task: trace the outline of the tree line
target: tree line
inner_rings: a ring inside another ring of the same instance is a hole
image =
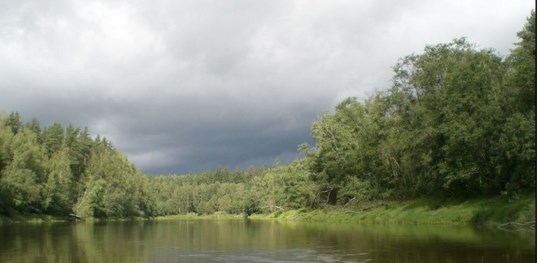
[[[71,126],[63,127],[59,122],[42,128],[37,118],[23,124],[19,113],[15,112],[8,115],[0,115],[0,214],[8,215],[31,213],[35,214],[68,215],[74,213],[84,217],[100,217],[153,216],[154,203],[147,186],[148,179],[128,161],[126,157],[115,149],[109,141],[102,137],[91,138],[87,128],[82,129]]]
[[[351,200],[393,198],[410,198],[419,196],[470,197],[504,194],[512,196],[535,189],[535,14],[533,10],[523,30],[518,33],[520,40],[504,59],[490,49],[480,49],[463,39],[457,39],[447,44],[440,44],[426,47],[423,54],[413,54],[400,59],[394,68],[393,86],[385,91],[379,92],[366,101],[359,101],[353,98],[346,99],[337,106],[335,112],[325,115],[313,124],[312,133],[317,145],[311,147],[303,145],[311,177],[330,203],[345,204]]]
[[[189,213],[208,214],[219,212],[238,214],[268,213],[290,209],[316,208],[328,205],[350,206],[373,201],[424,197],[447,198],[468,198],[499,195],[515,198],[521,194],[535,191],[535,14],[533,10],[525,26],[518,34],[520,40],[506,57],[501,57],[492,49],[481,49],[461,38],[449,43],[427,46],[422,54],[412,54],[400,59],[395,66],[392,86],[363,101],[353,98],[344,99],[333,112],[327,113],[312,124],[312,135],[316,145],[300,144],[299,149],[305,156],[290,164],[231,171],[225,168],[198,174],[159,176],[145,176],[103,137],[91,138],[87,128],[64,127],[57,123],[43,128],[35,118],[24,125],[18,113],[0,116],[0,214],[31,213],[59,215],[74,213],[83,217],[107,218],[122,217],[148,217]]]

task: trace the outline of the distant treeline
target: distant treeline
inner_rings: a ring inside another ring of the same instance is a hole
[[[122,217],[145,217],[190,213],[208,214],[218,212],[249,215],[291,209],[316,208],[328,205],[355,206],[365,202],[422,197],[447,198],[467,198],[501,195],[514,199],[521,194],[535,191],[535,13],[532,12],[519,36],[520,40],[506,57],[500,57],[494,50],[477,48],[462,38],[447,44],[427,46],[423,54],[405,56],[394,66],[393,86],[364,101],[349,98],[340,103],[332,113],[327,113],[311,125],[315,145],[299,145],[304,157],[290,164],[231,171],[223,168],[201,174],[161,176],[144,176],[104,138],[90,138],[88,130],[57,124],[42,128],[36,118],[23,125],[17,112],[0,116],[0,214],[30,213],[60,215],[76,214],[83,217],[109,218]]]

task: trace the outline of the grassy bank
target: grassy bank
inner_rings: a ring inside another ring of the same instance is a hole
[[[180,215],[174,215],[160,216],[153,219],[157,220],[184,220],[205,219],[243,219],[246,217],[242,214],[228,214],[220,212],[219,212],[209,215],[200,215],[195,213],[191,213]]]
[[[309,210],[305,209],[284,211],[269,214],[254,214],[248,218],[256,220],[275,220],[305,222],[350,223],[397,224],[440,224],[486,226],[497,226],[512,222],[522,224],[535,221],[535,199],[533,195],[526,195],[516,199],[510,200],[502,196],[459,201],[453,200],[431,200],[425,199],[406,201],[373,202],[353,207],[331,207]],[[69,221],[69,218],[34,214],[16,214],[9,217],[0,215],[0,223],[43,223]],[[199,215],[195,213],[157,217],[153,220],[184,220],[207,219],[244,219],[244,214],[229,214],[219,212],[209,215]],[[131,218],[127,219],[107,219],[104,221],[129,220],[148,220],[140,218]],[[95,219],[84,219],[84,221],[102,221]]]
[[[37,223],[35,224],[42,223],[64,222],[70,220],[66,217],[60,217],[48,215],[36,214],[13,214],[9,216],[10,217],[4,215],[0,215],[0,224],[19,223]]]
[[[312,222],[331,222],[352,223],[357,222],[383,224],[445,224],[487,226],[496,226],[510,222],[523,223],[535,221],[535,200],[533,195],[527,195],[514,200],[509,200],[504,197],[499,197],[458,201],[443,201],[419,200],[396,202],[380,202],[365,204],[360,207],[348,208],[337,207],[313,210],[294,210],[263,215],[252,215],[251,219],[267,219]]]
[[[138,217],[120,218],[108,218],[104,219],[90,218],[84,218],[76,221],[93,222],[101,222],[106,221],[110,222],[115,221],[132,221],[155,220],[183,220],[206,219],[243,219],[246,217],[242,214],[229,214],[219,212],[209,215],[199,215],[195,213],[191,213],[180,215],[175,215],[161,216],[150,219]],[[48,215],[32,214],[13,214],[9,216],[0,215],[0,224],[23,223],[36,223],[34,224],[44,223],[65,222],[74,220],[73,218],[67,217],[60,217]]]
[[[138,221],[149,220],[151,219],[139,217],[115,218],[107,218],[103,219],[95,218],[87,217],[89,218],[74,218],[70,216],[57,216],[42,214],[25,214],[13,213],[8,216],[4,215],[0,215],[0,224],[23,223],[37,224],[42,223],[54,223],[61,222],[80,221],[87,222],[120,221]]]

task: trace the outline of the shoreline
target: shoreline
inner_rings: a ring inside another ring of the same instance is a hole
[[[490,227],[499,226],[511,223],[515,225],[528,224],[535,221],[535,200],[533,195],[527,195],[508,202],[503,196],[459,201],[448,201],[441,203],[429,200],[422,199],[406,201],[393,201],[378,203],[374,205],[360,208],[328,207],[330,208],[307,210],[303,209],[278,212],[266,215],[251,215],[250,219],[266,219],[305,222],[355,223],[392,224],[454,225],[464,225],[480,227]]]
[[[268,214],[253,214],[246,218],[244,214],[230,214],[219,212],[210,215],[191,213],[187,214],[159,216],[152,218],[113,218],[103,219],[87,218],[80,220],[73,220],[68,217],[32,214],[22,215],[18,214],[12,217],[0,215],[0,224],[22,223],[35,224],[45,223],[68,222],[138,221],[145,220],[149,221],[154,220],[158,221],[167,220],[201,220],[205,219],[214,220],[242,219],[325,223],[343,223],[392,224],[435,225],[464,225],[480,227],[504,227],[508,228],[527,227],[535,228],[535,200],[533,195],[525,195],[513,200],[508,200],[502,196],[456,201],[452,200],[440,201],[421,199],[402,201],[389,201],[364,203],[360,206],[348,207],[329,207],[313,209],[304,209],[280,211]]]

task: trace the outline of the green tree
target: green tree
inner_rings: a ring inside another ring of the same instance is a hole
[[[11,112],[8,117],[5,121],[5,125],[10,128],[13,133],[15,134],[19,132],[22,128],[23,127],[20,115],[18,112]]]
[[[513,89],[521,79],[516,77],[518,70],[525,70],[526,75],[531,75],[528,69],[534,67],[534,60],[509,58],[506,63],[490,49],[478,50],[462,38],[449,43],[426,47],[424,54],[405,57],[395,68],[394,85],[388,94],[393,114],[400,116],[401,121],[399,134],[404,141],[408,142],[401,148],[398,162],[403,173],[413,173],[422,193],[443,193],[449,195],[469,195],[494,194],[517,185],[532,184],[528,176],[534,165],[530,159],[534,159],[534,121],[534,107],[527,102],[527,93],[534,93],[534,80],[522,80],[522,83],[533,83]],[[515,57],[519,53],[532,53],[515,50]],[[524,66],[516,67],[520,61]],[[511,79],[518,79],[514,83]]]
[[[384,114],[379,106],[379,101],[372,99],[362,103],[353,98],[348,98],[338,105],[334,114],[327,114],[313,124],[312,134],[316,142],[314,150],[308,152],[309,165],[312,179],[320,186],[320,196],[330,203],[335,204],[338,200],[338,191],[345,186],[348,177],[355,177],[363,181],[367,181],[372,187],[371,191],[386,187],[388,172],[380,157],[382,148],[380,147],[386,136],[386,123]]]
[[[533,95],[535,90],[534,69],[534,12],[520,35],[522,40],[505,61],[491,49],[478,49],[464,39],[457,39],[450,43],[427,46],[423,54],[403,57],[394,68],[395,75],[391,89],[377,94],[364,102],[359,102],[352,98],[346,99],[337,106],[334,113],[325,115],[312,125],[312,135],[316,142],[314,148],[305,149],[307,163],[312,179],[319,187],[318,194],[329,203],[346,203],[359,197],[364,198],[404,197],[422,195],[471,196],[496,194],[500,192],[515,192],[530,189],[535,185],[533,176],[535,153],[534,148],[535,128]]]
[[[87,168],[83,177],[83,191],[75,206],[76,212],[83,216],[103,218],[111,217],[116,218],[138,216],[152,216],[154,208],[153,200],[148,191],[143,185],[145,181],[141,179],[141,175],[131,163],[121,154],[114,149],[109,142],[103,139],[96,143],[92,150],[91,156]]]
[[[42,135],[42,140],[48,156],[51,157],[55,152],[59,151],[63,144],[65,135],[65,130],[62,125],[58,123],[54,123],[54,124],[44,129]]]
[[[48,176],[45,186],[44,206],[48,214],[61,214],[65,215],[71,213],[71,209],[73,204],[73,184],[68,151],[67,147],[62,147],[60,150],[53,154],[53,155],[47,164]]]
[[[523,29],[517,35],[520,39],[520,41],[506,58],[507,72],[506,76],[507,84],[505,98],[509,104],[503,110],[510,112],[514,110],[525,113],[531,112],[535,111],[535,29],[535,11],[532,11]]]
[[[82,182],[83,176],[88,165],[91,156],[92,148],[94,147],[94,143],[90,136],[89,131],[87,127],[86,127],[78,133],[76,140],[72,138],[77,132],[76,128],[72,130],[68,128],[67,131],[66,143],[69,149],[69,153],[71,165],[71,170],[73,175],[73,179],[76,183],[74,187],[76,192],[77,196],[81,194],[83,187]]]
[[[499,135],[496,161],[497,165],[496,169],[500,175],[500,185],[504,185],[503,193],[514,195],[520,192],[529,191],[534,191],[535,187],[535,74],[535,12],[532,11],[524,27],[518,34],[520,40],[505,61],[506,69],[505,84],[499,92],[497,99],[500,106],[499,112],[504,119],[498,130]]]
[[[14,205],[12,202],[13,201],[7,184],[3,178],[6,172],[6,168],[11,162],[13,158],[13,155],[11,151],[11,142],[13,138],[13,133],[10,127],[8,127],[5,123],[7,116],[0,114],[0,214],[8,214],[9,210],[13,209]]]
[[[38,141],[40,141],[41,131],[42,133],[41,125],[38,119],[34,117],[27,123],[26,123],[24,127],[30,130],[35,133],[38,137]]]
[[[250,198],[255,198],[257,207],[263,212],[273,212],[283,210],[305,208],[314,206],[316,201],[316,186],[309,178],[309,174],[302,161],[297,161],[287,165],[276,166],[266,171],[264,175],[254,178],[251,183],[251,191]]]
[[[43,204],[42,202],[44,193],[43,186],[46,179],[46,175],[45,164],[46,158],[43,150],[37,142],[37,136],[31,131],[27,129],[21,129],[13,138],[9,146],[13,155],[12,160],[5,168],[2,173],[3,175],[1,179],[3,187],[7,195],[11,198],[16,210],[23,212],[34,212],[39,213],[43,212]]]

